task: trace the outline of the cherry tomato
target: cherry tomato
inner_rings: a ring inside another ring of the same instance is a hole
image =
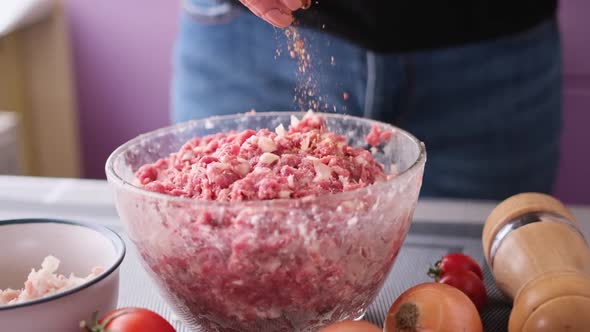
[[[122,308],[113,311],[104,316],[101,320],[97,322],[96,317],[96,312],[93,318],[93,325],[89,328],[84,321],[81,323],[81,327],[86,331],[91,332],[105,332],[109,331],[126,332],[176,332],[173,326],[161,316],[154,312],[143,308]]]
[[[344,321],[337,323],[333,324],[321,329],[320,332],[383,332],[380,328],[372,324],[365,321]]]
[[[436,280],[443,277],[447,273],[455,271],[461,271],[466,270],[471,271],[477,275],[483,281],[483,273],[481,268],[479,264],[472,258],[468,256],[461,253],[451,253],[442,258],[439,262],[436,263],[434,267],[429,270],[428,274]]]
[[[483,309],[485,307],[487,300],[486,290],[482,280],[477,275],[471,271],[454,271],[450,273],[446,273],[439,281],[440,283],[452,286],[460,290],[468,296],[479,310]]]
[[[392,305],[385,319],[384,332],[405,332],[409,331],[432,332],[483,332],[483,327],[479,314],[475,306],[465,294],[453,287],[444,284],[434,283],[425,283],[414,287],[403,293]]]

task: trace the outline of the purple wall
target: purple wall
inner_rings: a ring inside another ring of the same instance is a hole
[[[169,84],[171,76],[171,54],[176,28],[178,1],[174,0],[143,1],[139,0],[106,0],[90,2],[83,0],[66,0],[67,10],[71,27],[78,92],[78,101],[85,176],[95,178],[104,178],[103,167],[108,154],[120,144],[142,132],[166,125],[169,121]],[[585,147],[590,141],[590,134],[586,127],[590,122],[590,60],[590,43],[583,33],[590,30],[590,24],[586,18],[590,16],[590,0],[566,0],[561,14],[564,37],[565,65],[565,129],[562,160],[556,195],[570,203],[590,203],[590,175],[586,170],[590,164],[589,148]]]
[[[564,99],[565,117],[561,164],[556,191],[556,195],[565,201],[573,203],[590,203],[590,175],[588,171],[590,163],[590,132],[587,128],[590,124],[590,39],[587,34],[590,29],[590,0],[568,0],[562,2],[560,17],[563,38],[564,56]]]
[[[102,0],[98,1],[76,0],[67,0],[66,5],[72,38],[77,88],[77,102],[82,140],[84,173],[86,177],[104,178],[104,164],[109,154],[123,142],[143,132],[161,127],[169,122],[169,83],[171,76],[171,54],[176,27],[178,1],[172,0],[147,1],[143,0]]]

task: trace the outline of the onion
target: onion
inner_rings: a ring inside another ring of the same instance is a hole
[[[409,289],[400,296],[391,307],[386,317],[384,332],[416,332],[420,331],[439,332],[483,332],[483,327],[479,313],[472,301],[458,289],[444,284],[436,283],[424,283]]]
[[[317,181],[327,180],[331,178],[332,169],[328,166],[318,161],[314,162],[314,167],[316,174],[316,176],[314,180]]]
[[[292,114],[290,118],[291,122],[291,127],[296,127],[300,122],[300,120],[296,117],[293,115]]]
[[[262,152],[273,152],[277,150],[277,146],[272,139],[263,136],[258,139],[258,145]]]
[[[286,130],[283,125],[284,124],[281,124],[275,128],[275,133],[280,137],[284,137],[286,134]]]
[[[279,156],[275,154],[267,152],[266,152],[261,155],[259,160],[260,162],[261,163],[270,165],[279,160]]]

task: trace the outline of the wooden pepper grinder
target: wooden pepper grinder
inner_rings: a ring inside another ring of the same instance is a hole
[[[508,328],[508,332],[558,332],[562,331],[575,332],[590,332],[590,249],[582,234],[577,227],[574,216],[561,202],[547,195],[532,193],[526,193],[514,196],[504,201],[495,208],[486,221],[483,233],[483,246],[486,260],[495,278],[498,288],[514,301]]]

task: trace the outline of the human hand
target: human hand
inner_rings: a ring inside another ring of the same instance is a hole
[[[310,5],[312,0],[240,0],[242,4],[249,8],[256,15],[271,24],[277,27],[282,28],[289,26],[293,22],[294,18],[292,14],[293,12],[303,8],[308,8]]]

